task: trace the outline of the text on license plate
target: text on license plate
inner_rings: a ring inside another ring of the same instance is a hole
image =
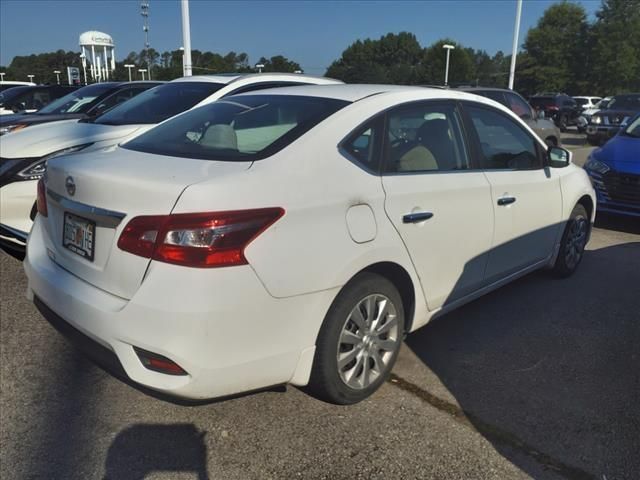
[[[96,225],[93,221],[65,212],[64,215],[63,241],[63,246],[73,252],[90,261],[94,261],[94,245]]]

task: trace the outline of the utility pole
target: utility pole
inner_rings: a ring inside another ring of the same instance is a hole
[[[150,46],[149,39],[149,0],[142,0],[140,8],[141,10],[141,15],[143,18],[143,29],[145,36],[145,54],[147,61],[148,74],[148,79],[151,80],[151,73],[152,67],[151,62],[149,58],[149,50]]]
[[[184,50],[183,57],[183,72],[184,76],[192,76],[192,66],[191,51],[190,30],[189,5],[189,0],[181,0],[182,23],[183,37],[183,46]]]
[[[516,17],[514,29],[512,52],[509,77],[509,83],[508,88],[513,90],[515,77],[516,59],[518,47],[518,43],[520,24],[522,5],[522,0],[516,0],[517,5],[516,12]]]

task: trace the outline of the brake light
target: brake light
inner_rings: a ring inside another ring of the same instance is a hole
[[[46,196],[46,187],[42,178],[37,182],[37,209],[38,213],[44,217],[48,217],[48,212]]]
[[[261,209],[219,212],[176,214],[164,216],[143,216],[133,218],[125,227],[118,241],[118,248],[136,255],[167,263],[200,268],[210,268],[248,264],[243,251],[254,239],[282,216],[285,210],[279,208],[266,208]]]
[[[558,111],[559,109],[559,107],[555,105],[551,105],[547,107],[548,110],[553,111]]]

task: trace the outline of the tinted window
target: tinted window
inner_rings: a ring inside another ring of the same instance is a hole
[[[379,140],[382,130],[382,117],[366,123],[341,144],[341,148],[345,150],[351,157],[364,167],[370,170],[377,171],[379,159],[378,150],[380,144]]]
[[[463,170],[469,168],[468,158],[463,140],[460,118],[455,107],[451,105],[416,104],[388,114],[388,122],[385,158],[385,172],[417,172]]]
[[[532,118],[531,113],[531,108],[528,103],[524,101],[521,97],[512,93],[508,93],[506,96],[509,103],[508,107],[517,115],[521,118],[526,119]]]
[[[88,109],[95,98],[114,88],[114,84],[94,84],[78,89],[52,102],[37,113],[48,114],[75,113],[82,113]]]
[[[555,99],[552,97],[532,97],[530,100],[530,104],[535,108],[542,108],[555,105]]]
[[[268,157],[289,144],[330,115],[349,103],[327,98],[278,95],[255,95],[253,96],[237,96],[202,106],[170,120],[125,144],[124,148],[144,152],[171,156],[211,160],[250,161]]]
[[[614,96],[608,104],[606,108],[611,109],[621,109],[636,110],[640,111],[640,95],[621,95],[619,96]]]
[[[143,92],[152,86],[146,87],[125,88],[105,97],[96,105],[92,107],[90,111],[86,112],[91,115],[95,115],[104,113],[108,111],[112,108],[126,101]]]
[[[111,125],[140,124],[156,124],[189,109],[224,86],[224,84],[209,82],[176,82],[163,85],[146,91],[129,101],[119,105],[96,119],[95,123]]]
[[[583,98],[574,98],[574,99],[577,104],[577,105],[582,106],[586,105],[589,103],[589,99]]]
[[[506,106],[507,104],[504,97],[503,93],[499,91],[494,91],[491,90],[487,91],[478,91],[476,92],[472,91],[469,93],[475,93],[491,99],[496,101]]]
[[[482,151],[481,166],[485,169],[510,169],[514,170],[541,168],[542,163],[539,157],[534,138],[513,120],[496,111],[481,107],[465,106],[471,118],[479,139]]]

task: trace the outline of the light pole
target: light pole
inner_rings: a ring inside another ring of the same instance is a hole
[[[515,22],[511,62],[510,66],[509,81],[509,89],[513,90],[514,85],[515,73],[516,61],[518,42],[520,23],[521,14],[522,6],[522,0],[517,0],[516,18]]]
[[[33,79],[35,75],[30,74],[26,76],[31,80],[29,81],[33,83]]]
[[[142,76],[142,81],[146,80],[145,79],[145,72],[147,72],[147,69],[138,69],[138,72],[140,72]]]
[[[0,72],[0,83],[3,83],[4,81],[5,72]]]
[[[192,76],[191,44],[190,37],[189,0],[181,0],[182,25],[183,35],[183,49],[184,47],[183,62],[184,76]]]
[[[179,49],[182,53],[182,62],[183,72],[183,76],[186,76],[185,69],[185,56],[184,51],[185,51],[184,47],[180,47]]]
[[[135,66],[134,64],[125,64],[124,67],[128,69],[129,82],[133,81],[132,80],[131,69],[136,67]]]
[[[52,73],[56,74],[57,79],[57,83],[59,86],[60,82],[60,78],[59,76],[61,72],[58,70],[54,70],[54,72]]]
[[[258,69],[258,73],[262,73],[262,69],[266,66],[263,64],[257,64],[256,63],[255,68]]]
[[[448,84],[449,62],[450,60],[450,54],[451,50],[455,49],[455,46],[448,44],[444,44],[442,48],[447,49],[446,56],[445,77],[444,81],[444,85],[447,86]]]

